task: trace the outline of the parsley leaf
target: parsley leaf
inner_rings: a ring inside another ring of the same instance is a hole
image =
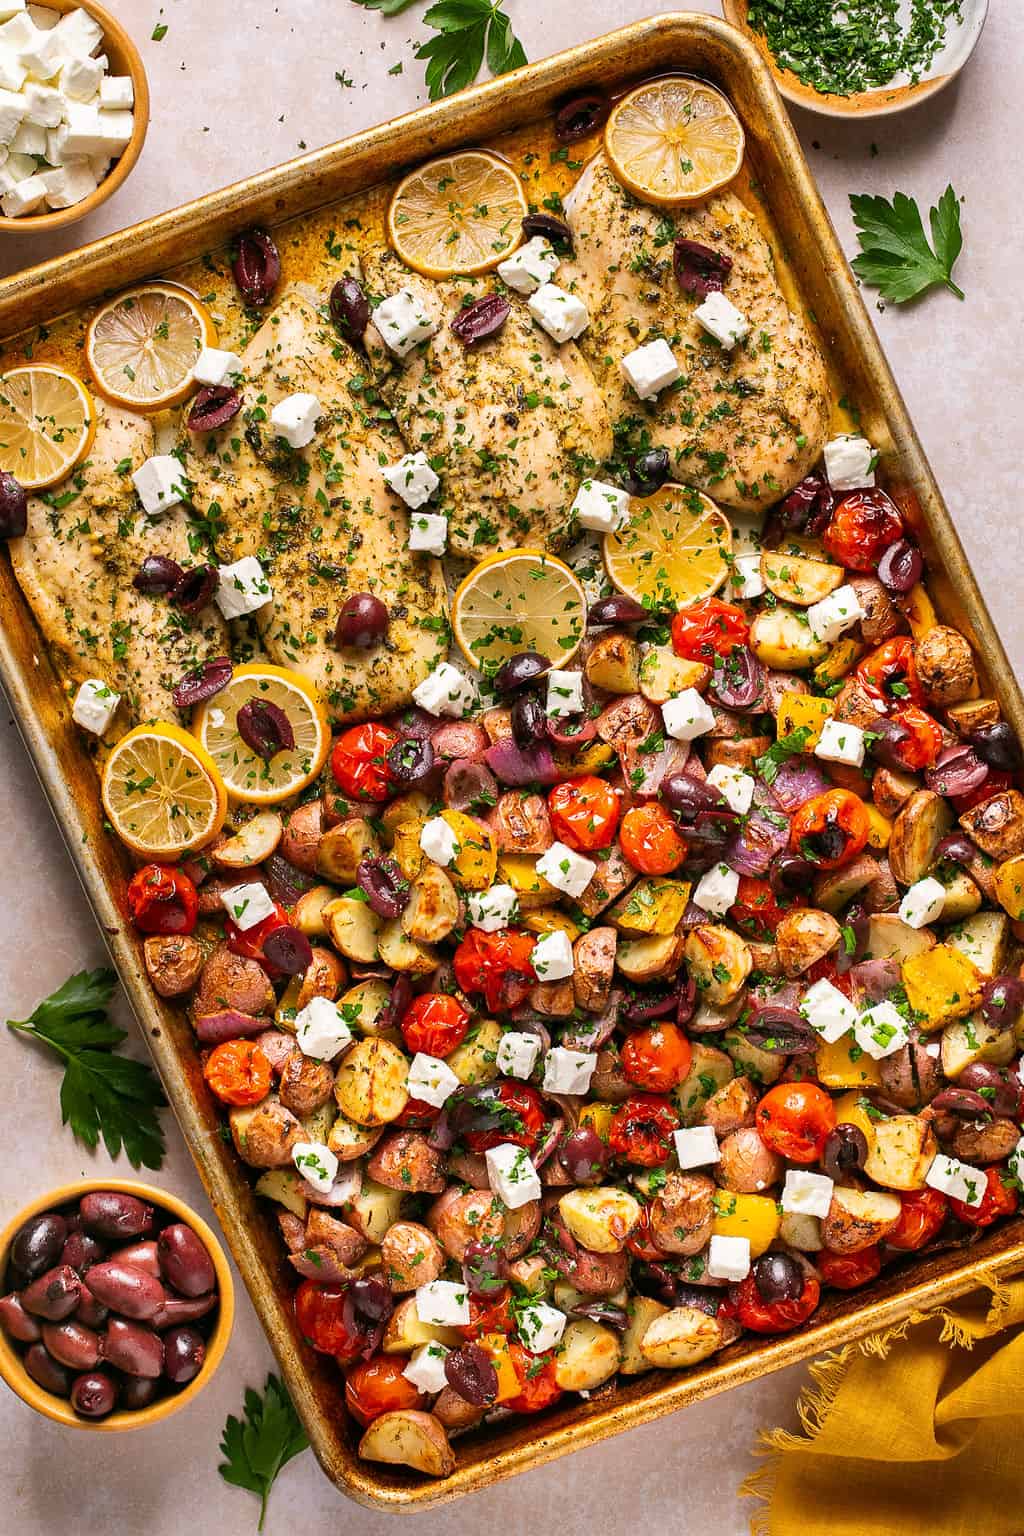
[[[363,6],[368,9],[380,11],[385,16],[397,15],[413,3],[413,0],[354,0],[354,2]]]
[[[219,1448],[226,1460],[218,1466],[219,1475],[228,1483],[255,1493],[260,1499],[260,1514],[257,1530],[263,1530],[269,1492],[278,1474],[288,1462],[307,1448],[309,1443],[284,1384],[271,1372],[267,1378],[262,1398],[255,1389],[247,1388],[244,1397],[244,1422],[233,1415],[227,1417]]]
[[[862,252],[852,262],[853,270],[863,282],[879,289],[883,297],[895,303],[907,302],[934,286],[945,286],[962,300],[965,293],[952,281],[952,270],[964,242],[960,224],[960,201],[950,184],[929,214],[934,251],[927,240],[919,207],[914,199],[896,191],[891,203],[881,196],[851,195],[850,202]]]
[[[8,1027],[42,1041],[65,1060],[65,1071],[60,1092],[62,1120],[88,1148],[95,1148],[101,1134],[110,1157],[117,1158],[122,1146],[133,1167],[160,1168],[164,1153],[164,1137],[156,1110],[166,1103],[158,1080],[149,1065],[113,1053],[127,1035],[108,1018],[107,1009],[117,980],[112,970],[100,969],[93,972],[78,972],[38,1006],[27,1021],[8,1021]]]
[[[765,753],[755,759],[755,769],[766,784],[771,785],[777,776],[779,767],[791,757],[801,754],[812,732],[809,727],[802,726],[785,736],[778,738]]]
[[[435,101],[451,95],[469,85],[476,78],[486,54],[488,68],[495,77],[513,70],[528,62],[522,45],[512,32],[510,19],[500,10],[500,0],[440,0],[426,11],[423,20],[439,34],[418,48],[416,58],[427,59],[426,78],[430,100]]]

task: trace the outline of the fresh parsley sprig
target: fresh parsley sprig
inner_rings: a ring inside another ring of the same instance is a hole
[[[944,286],[962,300],[965,294],[952,280],[952,271],[964,244],[960,219],[960,200],[949,184],[936,206],[928,212],[934,250],[925,235],[921,213],[915,199],[896,191],[890,204],[883,196],[851,195],[850,202],[862,252],[852,262],[853,270],[864,283],[878,288],[883,298],[901,304],[936,286]]]
[[[511,21],[501,8],[502,0],[439,0],[424,13],[423,21],[438,34],[417,49],[416,57],[427,61],[426,80],[431,102],[447,97],[475,81],[485,58],[491,75],[498,76],[524,65],[528,60],[523,46],[513,33]],[[354,0],[365,8],[379,11],[386,16],[398,15],[411,4],[413,0]]]
[[[792,757],[802,754],[812,733],[809,727],[800,726],[787,735],[779,738],[768,748],[766,752],[755,759],[754,766],[761,778],[766,784],[771,785],[777,777],[780,766]]]
[[[259,1531],[263,1530],[270,1490],[278,1474],[288,1462],[307,1448],[309,1443],[286,1389],[276,1375],[269,1373],[262,1397],[255,1389],[247,1388],[244,1397],[244,1420],[228,1415],[219,1448],[226,1460],[218,1466],[219,1475],[228,1483],[255,1493],[260,1499]]]
[[[166,1102],[158,1080],[148,1065],[114,1053],[127,1034],[111,1022],[107,1011],[116,983],[116,975],[108,969],[73,974],[58,990],[38,1005],[27,1021],[8,1021],[8,1027],[43,1042],[66,1062],[60,1093],[62,1120],[85,1145],[94,1150],[101,1134],[110,1157],[117,1157],[122,1147],[133,1167],[160,1168],[165,1151],[164,1136],[157,1112]]]

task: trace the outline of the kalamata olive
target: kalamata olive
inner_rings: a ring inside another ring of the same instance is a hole
[[[335,627],[334,638],[335,646],[340,649],[346,646],[362,649],[368,649],[381,643],[386,636],[390,620],[389,612],[385,604],[373,594],[366,592],[349,595],[341,607]]]
[[[259,307],[267,304],[280,280],[281,262],[275,243],[267,231],[254,227],[239,236],[237,251],[233,264],[234,277],[242,296],[248,304]]]
[[[985,1062],[973,1062],[964,1069],[957,1080],[957,1086],[977,1092],[985,1103],[988,1111],[997,1116],[1016,1118],[1020,1094],[1020,1083],[1007,1071]]]
[[[81,1289],[81,1297],[73,1315],[76,1320],[88,1327],[98,1329],[105,1323],[109,1314],[109,1309],[95,1298],[83,1281]]]
[[[625,488],[631,496],[647,497],[656,493],[670,477],[670,457],[667,449],[662,447],[650,449],[633,457],[628,461],[627,472],[624,478]]]
[[[958,743],[944,749],[939,755],[934,766],[925,771],[925,782],[928,788],[935,793],[946,796],[956,796],[968,794],[979,788],[988,777],[990,769],[973,747],[964,743]]]
[[[573,143],[583,139],[595,132],[608,115],[609,105],[606,99],[598,92],[583,92],[565,102],[556,112],[554,128],[556,137],[561,144]]]
[[[903,756],[910,738],[910,733],[907,728],[895,720],[880,715],[871,725],[871,738],[868,749],[871,756],[884,766],[897,771],[906,771]]]
[[[179,1222],[168,1225],[159,1235],[157,1246],[161,1269],[166,1282],[181,1296],[198,1298],[216,1287],[216,1274],[212,1260],[203,1242],[187,1224]]]
[[[268,962],[278,971],[287,976],[303,976],[313,962],[313,953],[309,939],[293,924],[284,924],[269,933],[263,944],[263,952]]]
[[[360,1352],[362,1358],[370,1358],[379,1347],[384,1327],[394,1308],[394,1298],[388,1286],[383,1280],[372,1277],[359,1277],[346,1287],[343,1301],[342,1322],[347,1332],[363,1340],[363,1346]]]
[[[691,775],[683,772],[667,776],[660,789],[661,800],[684,822],[695,822],[698,815],[705,811],[718,811],[726,809],[726,803],[720,794],[711,786]]]
[[[411,982],[408,976],[403,974],[397,974],[392,977],[388,997],[383,1007],[377,1015],[376,1026],[379,1033],[397,1028],[412,1002],[414,996]]]
[[[723,290],[733,265],[732,258],[724,252],[717,251],[699,242],[680,236],[675,239],[673,249],[673,269],[680,288],[685,292],[704,297],[713,292]]]
[[[174,1297],[169,1296],[162,1307],[149,1321],[150,1326],[157,1331],[195,1321],[208,1314],[217,1305],[218,1297],[214,1291],[194,1298]]]
[[[17,1293],[13,1292],[0,1299],[0,1327],[17,1341],[28,1343],[35,1342],[41,1338],[41,1327],[32,1316],[26,1312]]]
[[[536,652],[525,651],[512,656],[499,668],[494,677],[493,684],[495,691],[502,696],[515,693],[524,687],[537,681],[552,666],[548,659]]]
[[[370,319],[371,309],[369,301],[360,283],[352,275],[345,275],[334,284],[330,296],[329,304],[331,315],[343,335],[352,342],[361,341]]]
[[[791,853],[780,853],[773,858],[769,871],[769,880],[774,894],[779,897],[787,897],[807,891],[813,882],[816,872],[814,865],[807,859]]]
[[[81,1274],[89,1266],[98,1262],[106,1256],[106,1247],[93,1236],[80,1230],[69,1233],[60,1254],[60,1263],[69,1265]]]
[[[463,1275],[469,1292],[475,1296],[491,1296],[505,1285],[508,1271],[506,1262],[500,1248],[497,1244],[480,1241],[470,1241],[463,1255]]]
[[[217,567],[207,562],[183,571],[182,576],[170,594],[172,602],[187,616],[194,617],[212,602],[219,585],[219,573]]]
[[[682,1029],[689,1024],[695,1015],[697,1007],[697,986],[694,976],[689,975],[677,985],[676,1025]]]
[[[931,1101],[930,1108],[936,1111],[949,1113],[972,1119],[990,1118],[993,1106],[976,1090],[962,1086],[958,1083],[941,1091]]]
[[[999,721],[990,725],[982,726],[969,733],[968,740],[985,762],[997,771],[1014,772],[1022,766],[1022,759],[1020,745],[1012,728],[1006,721]]]
[[[841,1122],[829,1132],[823,1151],[822,1165],[827,1175],[838,1182],[863,1168],[868,1155],[867,1141],[861,1128],[847,1122]]]
[[[119,1317],[111,1317],[101,1341],[101,1357],[111,1365],[131,1376],[138,1376],[154,1379],[159,1378],[163,1370],[164,1352],[163,1341],[155,1332],[136,1321],[129,1321]]]
[[[985,982],[982,993],[981,1013],[986,1023],[999,1030],[1012,1028],[1016,1023],[1024,1006],[1024,979],[1005,973]]]
[[[27,497],[24,489],[12,474],[5,472],[0,473],[0,540],[7,540],[24,536],[27,530]]]
[[[68,1397],[71,1384],[71,1376],[67,1369],[49,1355],[43,1344],[38,1342],[32,1344],[24,1355],[24,1366],[29,1377],[45,1390],[64,1398]]]
[[[579,1126],[566,1137],[557,1150],[557,1159],[575,1184],[598,1183],[608,1160],[608,1150],[603,1140],[591,1126]]]
[[[778,507],[778,520],[783,529],[814,534],[822,531],[834,509],[835,499],[829,483],[822,476],[810,474],[788,493]]]
[[[530,213],[522,219],[522,229],[527,240],[538,236],[548,240],[553,246],[562,243],[572,245],[572,232],[566,222],[549,213]]]
[[[173,1384],[181,1386],[192,1380],[200,1371],[205,1361],[206,1345],[204,1338],[196,1329],[189,1327],[175,1327],[164,1335],[164,1373]]]
[[[887,591],[896,595],[904,595],[910,592],[920,579],[923,573],[924,565],[920,550],[907,539],[901,538],[890,545],[882,552],[877,568],[878,578]]]
[[[306,891],[313,888],[318,882],[317,877],[299,869],[276,851],[263,861],[262,870],[267,888],[272,898],[283,906],[292,907]]]
[[[71,1385],[70,1400],[75,1412],[86,1418],[100,1419],[112,1412],[117,1402],[117,1389],[112,1378],[102,1372],[90,1371],[75,1378]]]
[[[391,857],[367,858],[360,861],[357,872],[357,884],[366,894],[369,906],[379,916],[389,920],[400,917],[409,901],[409,885],[395,859]]]
[[[121,1409],[136,1410],[146,1407],[155,1400],[160,1390],[160,1380],[139,1376],[128,1376],[119,1383],[118,1392]]]
[[[857,902],[850,905],[843,919],[843,941],[835,955],[836,970],[840,974],[846,974],[852,967],[863,959],[866,952],[870,928],[869,915],[861,903]]]
[[[60,1321],[69,1316],[77,1307],[81,1293],[81,1278],[69,1265],[59,1265],[43,1273],[22,1290],[21,1297],[24,1308],[34,1315],[50,1321]]]
[[[451,329],[466,348],[471,348],[499,333],[507,321],[511,312],[511,305],[504,296],[492,293],[471,301],[462,308],[451,324]]]
[[[51,1356],[69,1368],[81,1371],[91,1369],[98,1362],[100,1355],[99,1335],[92,1329],[72,1319],[59,1323],[45,1323],[42,1329],[42,1339]]]
[[[546,736],[551,743],[567,750],[574,751],[596,738],[596,720],[587,716],[578,715],[570,717],[548,715],[546,719]]]
[[[525,750],[537,742],[547,738],[547,716],[543,705],[536,693],[524,693],[517,698],[511,710],[511,724],[513,737],[518,747]]]
[[[94,1297],[118,1313],[133,1319],[146,1320],[154,1315],[165,1300],[165,1291],[161,1282],[145,1270],[114,1257],[92,1266],[87,1270],[84,1279]]]
[[[477,1407],[483,1407],[494,1402],[498,1392],[498,1379],[496,1369],[490,1357],[480,1345],[470,1342],[457,1349],[449,1350],[444,1359],[445,1377],[451,1389],[466,1401]]]
[[[250,698],[239,709],[236,716],[236,727],[245,744],[255,753],[269,763],[279,752],[294,750],[295,742],[292,725],[283,709],[268,700]]]
[[[976,846],[965,833],[954,832],[946,835],[936,844],[935,855],[937,860],[946,860],[960,864],[969,864],[979,852]]]
[[[804,1273],[799,1263],[789,1254],[778,1252],[769,1252],[757,1258],[752,1267],[754,1283],[763,1302],[772,1303],[800,1299],[804,1288]]]
[[[623,594],[612,594],[597,601],[590,605],[588,613],[588,624],[597,626],[638,623],[650,619],[652,614],[640,604]]]
[[[438,727],[438,718],[416,705],[410,705],[389,718],[388,722],[401,736],[421,740],[429,740]]]
[[[217,657],[201,662],[187,672],[175,685],[172,691],[172,701],[177,709],[187,709],[213,697],[227,685],[233,674],[233,665],[229,657]]]
[[[189,430],[196,433],[216,431],[234,419],[242,409],[242,396],[238,390],[228,385],[204,386],[197,392],[190,409],[186,423]]]
[[[68,1232],[67,1223],[64,1217],[55,1212],[45,1212],[32,1217],[19,1228],[12,1241],[10,1253],[11,1260],[26,1279],[34,1279],[57,1264]]]
[[[623,1020],[630,1025],[637,1025],[665,1017],[675,1017],[678,1000],[676,990],[665,992],[638,993],[629,1000],[622,1012]]]
[[[747,1022],[745,1037],[759,1048],[773,1054],[792,1054],[813,1049],[815,1044],[815,1036],[807,1022],[797,1010],[769,1003],[765,1003],[756,1009]]]
[[[143,559],[132,579],[133,588],[143,594],[149,596],[164,596],[172,592],[183,576],[183,568],[174,560],[166,556],[150,555]]]
[[[430,776],[435,766],[435,753],[431,741],[408,736],[400,739],[387,752],[388,773],[395,783],[404,787],[411,787],[424,782]]]
[[[765,670],[762,664],[746,645],[735,645],[728,657],[719,659],[714,668],[708,692],[726,709],[739,710],[749,710],[755,707],[764,694],[765,682]]]

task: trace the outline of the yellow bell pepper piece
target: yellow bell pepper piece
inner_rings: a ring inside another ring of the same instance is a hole
[[[781,1218],[775,1201],[764,1196],[736,1193],[720,1190],[714,1196],[715,1213],[713,1220],[712,1235],[745,1237],[749,1240],[751,1256],[756,1257],[765,1252],[778,1234]]]

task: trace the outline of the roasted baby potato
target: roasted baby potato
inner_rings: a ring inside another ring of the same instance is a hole
[[[429,975],[439,963],[439,953],[428,945],[412,938],[403,930],[402,919],[392,919],[382,923],[377,936],[377,952],[381,961],[396,971],[417,975]]]
[[[977,688],[977,678],[971,648],[961,632],[938,623],[915,643],[914,656],[920,681],[930,701],[943,707],[966,700]]]
[[[611,632],[602,635],[594,641],[584,664],[584,674],[593,686],[614,694],[625,695],[637,693],[639,685],[639,649],[635,640],[620,632]]]
[[[653,937],[624,941],[618,945],[616,960],[617,966],[624,976],[635,983],[642,983],[673,975],[678,969],[684,955],[684,941],[679,935],[672,934],[662,937]]]
[[[697,1364],[721,1348],[725,1341],[724,1328],[719,1320],[696,1307],[679,1305],[655,1317],[650,1321],[640,1341],[640,1349],[643,1356],[651,1365],[663,1368],[680,1368]]]
[[[644,649],[639,666],[639,689],[644,698],[653,703],[662,704],[675,695],[689,688],[704,692],[710,679],[710,668],[701,662],[696,662],[677,656],[671,646],[651,646]]]
[[[622,1352],[618,1336],[610,1327],[585,1318],[571,1320],[566,1328],[555,1361],[555,1378],[558,1386],[565,1390],[582,1391],[594,1389],[610,1379],[620,1367]]]
[[[752,960],[749,947],[738,935],[721,925],[702,924],[686,933],[683,952],[690,970],[705,1000],[712,1005],[723,1006],[737,997],[752,969]]]
[[[804,615],[794,609],[780,605],[774,609],[759,612],[750,627],[749,642],[752,651],[765,666],[781,671],[794,672],[807,670],[822,660],[829,647],[816,639]]]
[[[317,860],[317,873],[327,879],[344,886],[356,885],[359,865],[363,859],[376,856],[380,851],[380,843],[376,833],[365,817],[352,817],[341,822],[323,834],[319,846]]]
[[[607,1004],[615,968],[617,937],[614,927],[598,926],[577,938],[574,944],[574,969],[572,981],[575,1005],[585,1011],[599,1013]]]
[[[335,1094],[340,1111],[358,1125],[371,1128],[387,1124],[399,1117],[408,1100],[407,1082],[409,1063],[403,1052],[385,1038],[377,1037],[357,1040],[345,1055],[337,1072]]]
[[[366,964],[378,959],[378,943],[383,923],[367,902],[350,897],[338,897],[322,909],[322,914],[332,940],[339,952],[350,960]]]
[[[824,1246],[834,1252],[846,1254],[858,1252],[879,1242],[896,1227],[902,1212],[902,1204],[896,1196],[873,1190],[862,1191],[851,1187],[835,1186],[829,1211],[822,1223],[821,1235]]]
[[[192,988],[198,979],[203,966],[204,948],[193,935],[151,935],[145,939],[143,947],[144,963],[152,985],[161,997],[179,996]]]
[[[410,885],[407,904],[400,919],[403,932],[414,941],[427,944],[438,943],[447,937],[455,927],[459,918],[459,899],[457,891],[442,867],[428,862]]]
[[[785,975],[791,977],[799,976],[832,951],[841,942],[842,932],[837,920],[827,912],[807,908],[785,913],[776,928],[775,941]]]
[[[236,833],[212,849],[211,858],[217,866],[230,870],[243,870],[260,864],[274,853],[282,839],[284,829],[282,819],[275,811],[265,810],[258,813],[242,825]]]
[[[923,1188],[927,1171],[937,1152],[937,1147],[930,1123],[921,1117],[905,1115],[886,1118],[876,1122],[874,1139],[865,1164],[866,1175],[886,1189],[909,1191]],[[826,1234],[826,1245],[830,1245]]]
[[[434,1415],[409,1409],[387,1412],[374,1419],[359,1442],[358,1454],[365,1459],[406,1466],[434,1477],[448,1477],[455,1469],[455,1459],[444,1427]]]
[[[596,1253],[618,1253],[622,1250],[629,1235],[641,1220],[641,1207],[634,1197],[616,1187],[577,1188],[562,1196],[559,1202],[559,1210],[569,1232],[584,1247]]]
[[[934,865],[936,845],[952,826],[952,813],[946,800],[929,790],[923,789],[915,792],[900,809],[893,822],[888,854],[893,875],[902,885],[910,886],[926,876]]]
[[[989,858],[1002,862],[1024,852],[1024,797],[1016,789],[1006,789],[999,792],[960,816],[960,824]]]
[[[772,550],[762,552],[760,566],[761,576],[766,588],[782,602],[791,604],[798,608],[805,608],[822,600],[844,583],[846,573],[842,567],[820,561],[794,556],[783,550]]]

